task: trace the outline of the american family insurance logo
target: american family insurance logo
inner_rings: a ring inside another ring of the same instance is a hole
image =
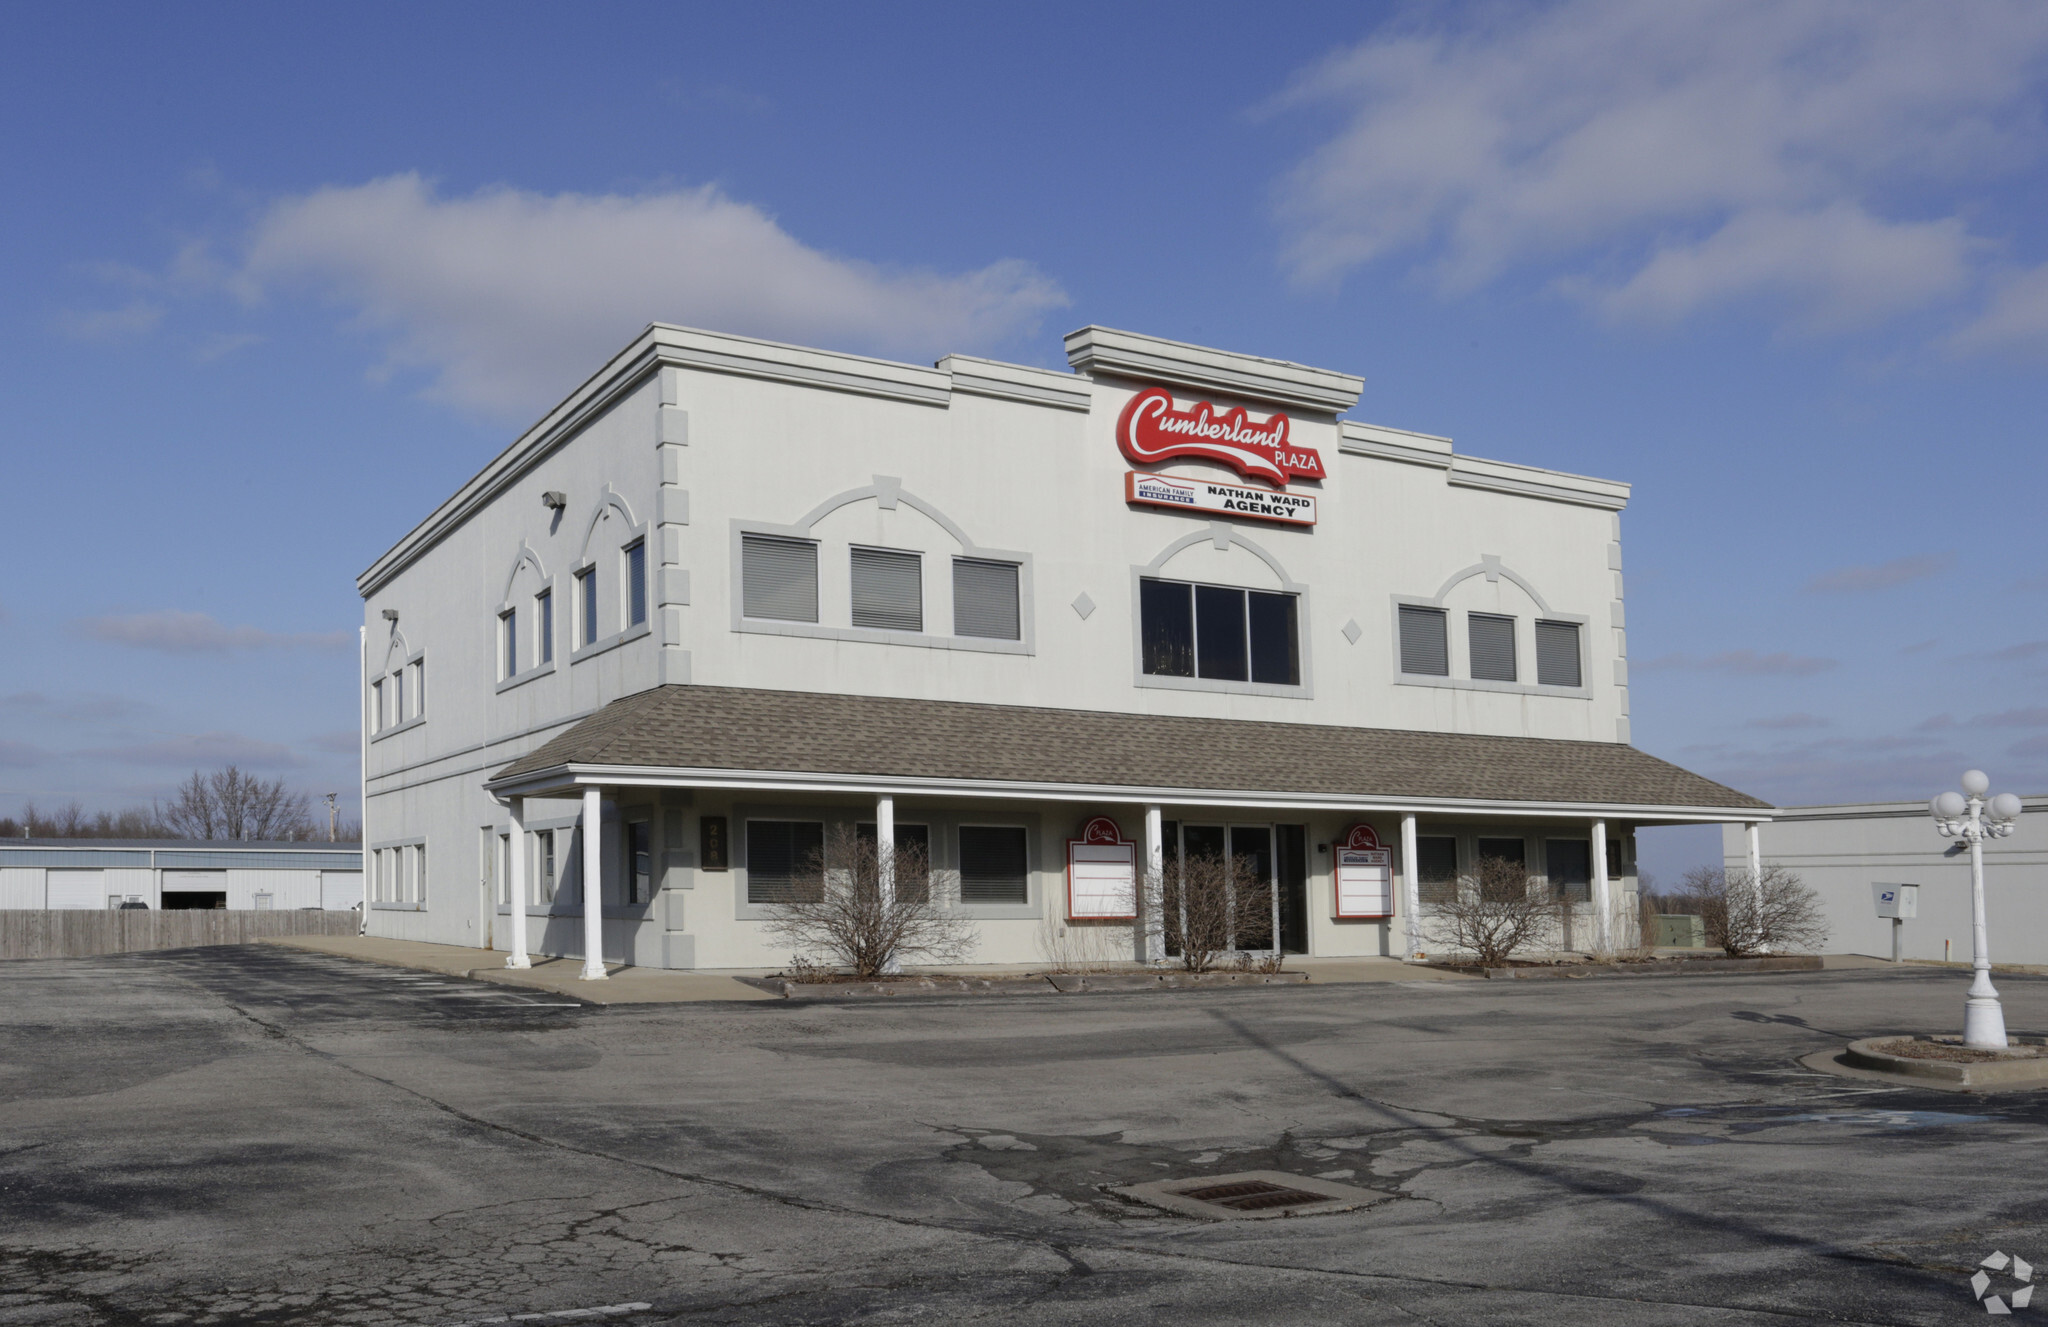
[[[1186,410],[1176,410],[1172,393],[1160,388],[1148,388],[1135,395],[1123,410],[1117,426],[1118,447],[1133,464],[1148,464],[1188,457],[1221,461],[1246,478],[1261,479],[1283,489],[1290,478],[1324,479],[1327,475],[1316,449],[1297,446],[1288,441],[1289,418],[1278,412],[1255,424],[1242,406],[1223,412],[1210,402],[1198,402]]]

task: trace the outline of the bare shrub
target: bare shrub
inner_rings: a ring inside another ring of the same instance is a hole
[[[1252,946],[1271,946],[1271,883],[1262,877],[1255,859],[1241,855],[1233,859],[1211,853],[1199,853],[1182,858],[1175,869],[1167,870],[1164,885],[1164,922],[1169,953],[1177,953],[1183,969],[1196,974],[1213,970],[1221,958],[1234,951]]]
[[[1546,931],[1557,913],[1544,885],[1529,874],[1523,864],[1497,857],[1481,858],[1476,873],[1460,880],[1455,890],[1431,906],[1426,930],[1433,942],[1473,955],[1482,966],[1499,966]]]
[[[1635,919],[1636,933],[1633,957],[1647,959],[1653,956],[1657,945],[1660,914],[1655,893],[1646,887],[1647,882],[1640,882]]]
[[[1037,942],[1050,970],[1062,973],[1083,973],[1125,966],[1136,960],[1137,940],[1132,923],[1123,921],[1071,921],[1057,910],[1048,908],[1042,917]]]
[[[794,899],[769,905],[768,933],[789,942],[797,951],[796,967],[804,967],[814,955],[862,980],[872,980],[909,961],[959,962],[971,953],[975,942],[971,920],[945,906],[943,882],[934,879],[923,847],[900,842],[891,854],[883,854],[874,840],[862,836],[849,824],[834,825],[821,853],[814,853],[797,869]],[[884,899],[885,866],[894,887]]]
[[[1700,915],[1708,944],[1724,949],[1731,957],[1770,952],[1815,952],[1825,943],[1829,932],[1817,895],[1794,873],[1776,864],[1766,864],[1754,882],[1746,869],[1730,873],[1718,867],[1698,867],[1685,874],[1677,896],[1685,911]]]

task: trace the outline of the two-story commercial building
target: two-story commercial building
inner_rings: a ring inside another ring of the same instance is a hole
[[[1072,927],[1142,959],[1162,950],[1156,871],[1184,851],[1248,858],[1279,919],[1262,943],[1316,955],[1402,955],[1429,946],[1428,908],[1483,856],[1509,857],[1581,907],[1570,945],[1595,949],[1630,922],[1637,826],[1767,819],[1766,805],[1631,747],[1619,524],[1626,484],[1456,454],[1449,439],[1348,420],[1363,381],[1332,371],[1089,326],[1067,337],[1069,373],[953,355],[928,368],[655,324],[363,572],[367,928],[372,934],[570,955],[668,967],[745,968],[787,961],[765,925],[835,825],[927,850],[935,899],[973,920],[979,962],[1033,962]]]

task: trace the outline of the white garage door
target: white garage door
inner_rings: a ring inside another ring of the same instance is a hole
[[[102,909],[106,907],[103,871],[87,869],[49,869],[47,873],[47,907],[51,909]]]

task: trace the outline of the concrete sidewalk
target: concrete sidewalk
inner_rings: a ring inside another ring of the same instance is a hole
[[[607,964],[608,981],[581,981],[581,960],[533,955],[530,969],[506,969],[504,952],[359,935],[336,937],[302,936],[263,941],[390,966],[409,968],[562,994],[597,1005],[769,1000],[781,998],[738,981],[736,975],[765,975],[765,970],[736,974],[662,970]]]
[[[581,960],[534,955],[529,970],[506,969],[502,951],[355,935],[278,937],[261,941],[370,962],[558,993],[595,1004],[622,1004],[773,1000],[782,998],[744,983],[738,977],[769,975],[770,969],[679,971],[606,964],[609,979],[602,982],[580,980]],[[1296,956],[1288,959],[1288,969],[1308,972],[1312,985],[1416,981],[1478,981],[1477,977],[1412,965],[1388,957],[1314,958]],[[990,977],[1031,975],[1049,970],[1043,966],[915,968],[917,974]]]

